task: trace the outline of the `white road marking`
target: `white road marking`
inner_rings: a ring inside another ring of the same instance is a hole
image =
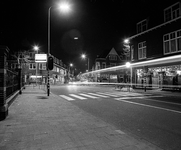
[[[164,97],[162,96],[146,96],[142,95],[144,96],[133,96],[135,97],[131,96],[123,97],[117,98],[117,100],[126,99],[134,99],[132,98],[136,99],[138,98],[141,99],[145,98],[145,99],[149,98],[160,97]]]
[[[64,95],[58,95],[61,97],[69,101],[71,101],[76,100],[72,98]]]
[[[126,97],[116,98],[116,100],[128,99],[137,98],[142,99],[143,98],[147,98],[143,96],[138,96],[140,97]]]
[[[118,95],[123,96],[140,96],[149,95],[153,95],[151,94],[145,94],[137,93],[125,92],[119,93],[121,92],[105,92],[105,93]]]
[[[113,97],[120,97],[117,95],[110,94],[108,93],[97,92],[95,93],[100,94],[107,95]]]
[[[99,98],[94,96],[93,96],[81,93],[80,95],[79,93],[79,95],[91,98],[96,99],[94,98]]]
[[[114,130],[117,132],[121,134],[125,134],[126,133],[120,130]]]
[[[98,94],[92,93],[88,93],[88,94],[96,96],[106,98],[110,98],[107,96]]]
[[[74,94],[69,94],[70,96],[75,97],[82,100],[86,99],[88,99]]]
[[[178,111],[165,108],[155,106],[144,104],[134,102],[125,100],[121,100],[117,98],[114,98],[114,99],[119,101],[128,103],[137,105],[144,106],[157,109],[163,110],[167,111],[181,114],[181,111]]]

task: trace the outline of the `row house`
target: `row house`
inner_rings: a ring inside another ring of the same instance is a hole
[[[150,18],[144,18],[136,24],[137,33],[129,38],[130,54],[131,52],[130,60],[132,64],[140,64],[138,65],[133,65],[132,70],[133,68],[132,80],[136,86],[142,86],[146,82],[150,86],[161,87],[159,88],[167,87],[171,87],[174,83],[175,78],[181,86],[181,58],[176,60],[175,56],[179,56],[181,53],[181,2],[170,1],[170,2],[164,5],[163,3],[164,8],[162,10],[162,15],[158,14],[159,15],[147,16]],[[152,63],[156,60],[160,60],[156,63]],[[155,22],[160,22],[159,24],[155,24]],[[150,63],[143,63],[148,62]]]
[[[112,67],[118,66],[124,63],[125,63],[123,56],[119,51],[116,51],[113,47],[110,51],[110,48],[109,50],[105,50],[101,55],[97,56],[96,60],[95,58],[95,63],[94,70],[98,70],[107,68]],[[106,71],[108,72],[104,71],[106,72],[102,72],[95,74],[94,75],[94,81],[99,82],[116,82],[121,78],[122,78],[124,74],[123,71],[118,71],[120,72],[114,71]]]
[[[25,81],[25,82],[29,84],[38,82],[39,83],[46,83],[47,81],[47,69],[46,62],[35,62],[35,56],[36,52],[34,51],[25,51],[21,52],[18,52],[14,53],[14,58],[16,58],[16,61],[11,61],[11,65],[10,68],[13,69],[18,68],[18,67],[22,68],[22,74],[24,75]],[[54,69],[49,72],[50,76],[50,83],[53,84],[61,84],[66,82],[67,78],[67,68],[65,64],[59,59],[55,57],[54,58]]]

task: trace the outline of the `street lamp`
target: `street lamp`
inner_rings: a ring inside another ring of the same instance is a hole
[[[70,4],[66,2],[63,2],[61,3],[57,6],[50,6],[48,10],[48,53],[47,57],[51,56],[50,55],[50,24],[51,12],[51,8],[53,7],[57,7],[61,9],[59,10],[63,13],[66,13],[70,11]],[[50,91],[50,87],[49,74],[49,70],[47,67],[47,81],[48,79],[47,84],[47,94],[49,97]]]
[[[130,49],[130,41],[127,37],[127,39],[124,39],[123,43],[124,45],[124,49],[123,49],[125,53],[126,57],[127,61],[129,56],[131,59],[130,55],[131,57],[130,52],[131,54]],[[131,61],[131,60],[130,59],[130,61]]]
[[[36,61],[36,86],[37,84],[37,73],[38,67],[38,63]],[[37,54],[38,54],[39,46],[35,45],[33,48],[36,52],[37,50]]]
[[[130,62],[127,62],[126,65],[127,68],[130,68],[130,86],[132,89],[132,67]]]
[[[131,56],[130,44],[130,40],[131,39],[127,38],[125,39],[124,40],[124,44],[125,48],[124,51],[127,51],[125,52],[129,54],[129,58],[130,58],[129,60],[130,62],[127,62],[126,65],[127,68],[130,68],[130,83],[132,88],[132,67],[130,63],[131,62]]]
[[[87,57],[88,61],[88,73],[89,71],[89,58],[84,54],[82,54],[81,57],[82,59],[86,59]]]

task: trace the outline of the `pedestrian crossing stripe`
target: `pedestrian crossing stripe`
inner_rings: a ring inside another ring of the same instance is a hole
[[[71,96],[82,100],[86,99],[88,99],[74,94],[68,94]]]
[[[127,93],[111,92],[113,93],[109,92],[97,92],[95,93],[85,93],[73,94],[69,94],[69,96],[63,95],[58,95],[61,97],[69,101],[73,101],[77,99],[84,100],[88,99],[86,98],[96,99],[101,97],[102,98],[108,98],[113,97],[117,100],[128,99],[130,99],[134,97],[135,99],[138,98],[144,98],[159,97],[164,97],[162,96],[155,96],[151,94],[147,94],[135,93]]]
[[[94,93],[88,93],[88,94],[100,97],[105,98],[110,98],[107,96]]]
[[[76,100],[72,98],[64,95],[58,95],[61,97],[69,101],[71,101]]]
[[[97,97],[93,96],[81,93],[81,94],[78,95],[85,96],[86,97],[95,99],[99,97]]]

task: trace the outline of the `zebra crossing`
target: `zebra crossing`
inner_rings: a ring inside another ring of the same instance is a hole
[[[117,100],[120,99],[120,100],[123,99],[129,99],[134,97],[135,98],[146,98],[150,97],[148,98],[155,97],[161,97],[159,96],[155,96],[151,94],[141,93],[136,93],[126,92],[122,93],[118,92],[93,92],[95,93],[89,92],[91,93],[82,93],[74,94],[76,93],[72,94],[64,95],[58,95],[62,98],[69,101],[82,100],[92,99],[107,98],[113,98]]]

